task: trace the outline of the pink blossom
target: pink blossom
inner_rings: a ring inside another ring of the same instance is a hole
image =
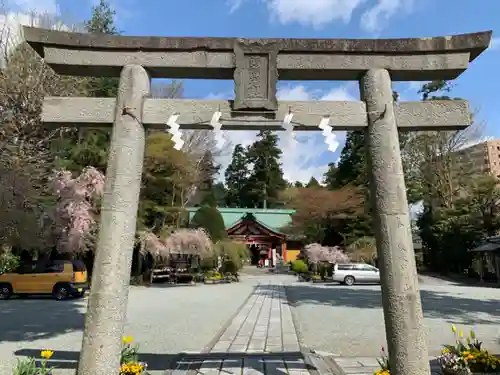
[[[78,177],[72,178],[71,172],[64,170],[57,172],[52,182],[53,189],[57,199],[54,216],[56,225],[55,231],[58,250],[62,252],[70,252],[75,253],[82,252],[93,249],[94,235],[97,231],[98,219],[99,212],[98,205],[99,200],[103,193],[105,178],[103,174],[93,167],[86,167]]]
[[[143,247],[144,251],[149,253],[156,258],[165,258],[168,256],[169,252],[165,245],[154,233],[145,231],[140,234]]]
[[[340,247],[326,247],[321,245],[317,243],[311,243],[313,244],[305,245],[304,252],[308,259],[312,263],[325,262],[338,263],[342,263],[349,262],[349,258],[347,254],[344,253]]]
[[[202,229],[187,229],[183,228],[177,230],[163,240],[166,247],[170,252],[177,253],[195,254],[204,257],[211,255],[213,249],[213,245],[207,233]]]

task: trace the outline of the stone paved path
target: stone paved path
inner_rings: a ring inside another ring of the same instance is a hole
[[[293,321],[290,307],[287,302],[284,286],[279,284],[259,285],[253,294],[237,315],[212,349],[211,352],[242,352],[246,353],[257,352],[296,352],[300,351],[298,340]]]
[[[258,286],[219,338],[215,341],[213,346],[205,353],[195,354],[185,354],[177,363],[177,368],[170,373],[173,375],[197,374],[208,375],[309,375],[308,367],[301,353],[299,344],[293,321],[290,307],[287,302],[284,286],[279,283],[266,283]]]
[[[317,372],[322,375],[371,375],[380,368],[376,357],[350,357],[328,356],[311,356],[311,362],[314,366]],[[441,371],[435,357],[431,357],[429,362],[432,375],[441,375]]]

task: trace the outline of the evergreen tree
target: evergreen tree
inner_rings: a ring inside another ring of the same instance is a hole
[[[221,214],[215,207],[205,206],[198,209],[193,218],[190,225],[194,228],[201,228],[205,229],[214,243],[219,241],[226,237],[225,225]]]
[[[321,186],[317,180],[316,178],[312,177],[311,178],[307,184],[306,183],[306,188],[317,188],[321,187]]]
[[[337,166],[335,162],[333,162],[328,164],[328,169],[324,176],[324,181],[326,185],[326,187],[330,190],[335,190],[338,185],[337,180],[337,170],[338,170]]]
[[[298,181],[296,181],[293,186],[293,187],[298,188],[303,188],[304,186],[304,184],[302,182]]]
[[[225,181],[227,189],[226,201],[226,205],[230,207],[247,207],[248,199],[247,189],[248,171],[248,165],[246,152],[241,144],[237,144],[234,149],[231,162],[225,172]]]
[[[350,184],[367,187],[369,182],[367,166],[366,147],[366,139],[364,131],[352,131],[347,133],[346,141],[341,153],[339,162],[337,164],[333,163],[329,164],[329,168],[324,177],[326,185],[331,189],[335,189]],[[393,98],[394,102],[398,102],[399,94],[395,91],[393,91]],[[403,133],[400,137],[403,144],[406,140],[407,136]]]
[[[79,173],[87,166],[93,166],[105,174],[112,131],[109,129],[86,129],[80,128],[77,132],[70,134],[66,134],[64,138],[58,139],[52,144],[52,148],[60,166]],[[88,33],[114,35],[118,34],[114,21],[115,12],[105,0],[101,0],[99,4],[93,7],[91,19],[84,23],[85,29]],[[90,96],[99,97],[116,97],[118,90],[119,79],[112,77],[93,77],[87,79],[87,84]]]
[[[341,152],[340,159],[336,167],[336,170],[333,188],[338,188],[351,183],[355,185],[367,185],[367,179],[365,141],[365,135],[364,131],[352,131],[347,133],[347,136],[345,144]]]
[[[220,166],[215,164],[213,156],[211,151],[206,151],[200,163],[201,175],[200,182],[198,186],[198,191],[199,199],[202,205],[217,206],[217,201],[215,196],[214,187],[214,182],[215,178],[219,172]]]
[[[114,19],[116,12],[109,4],[106,0],[100,0],[100,3],[92,8],[92,18],[84,23],[85,29],[88,33],[96,34],[117,35],[119,34],[114,22]],[[90,82],[91,91],[95,97],[117,97],[119,79],[114,77],[100,77],[91,79]]]
[[[252,164],[252,171],[248,179],[248,190],[250,194],[250,205],[257,207],[270,208],[279,206],[279,193],[287,187],[286,182],[283,177],[283,173],[280,162],[282,152],[277,145],[278,141],[278,137],[270,131],[261,131],[258,135],[259,139],[250,146],[247,153],[249,164]]]
[[[215,199],[216,204],[218,207],[222,207],[226,206],[227,202],[226,203],[227,190],[223,182],[218,182],[213,185],[212,191],[213,189],[213,195]]]

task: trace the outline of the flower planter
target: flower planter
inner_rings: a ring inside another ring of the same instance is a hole
[[[324,283],[327,281],[320,278],[312,278],[312,282],[315,283]]]
[[[441,369],[443,374],[444,375],[500,375],[500,371],[496,372],[487,372],[489,373],[481,372],[470,372],[466,370],[462,370],[456,371],[449,369],[443,368]]]
[[[231,283],[231,281],[227,279],[221,279],[209,278],[205,278],[204,283],[207,284],[226,284]]]

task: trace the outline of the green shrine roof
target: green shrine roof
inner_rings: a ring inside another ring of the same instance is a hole
[[[259,222],[270,229],[279,232],[280,229],[290,224],[292,220],[292,216],[297,211],[290,209],[270,209],[248,208],[227,208],[217,207],[217,209],[220,213],[223,219],[226,230],[232,227],[247,216],[251,215]],[[189,214],[189,223],[192,219],[199,207],[190,207],[186,209]]]

